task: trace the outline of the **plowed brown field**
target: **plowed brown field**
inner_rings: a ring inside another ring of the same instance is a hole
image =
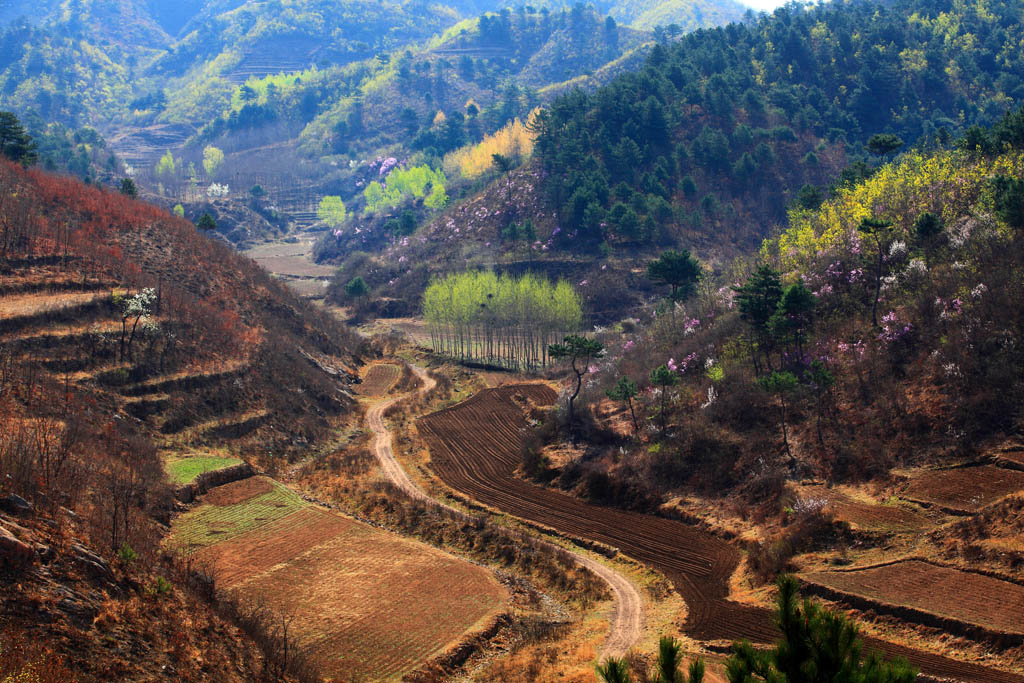
[[[919,531],[930,524],[928,518],[914,511],[897,506],[866,502],[854,499],[840,491],[822,486],[809,486],[802,489],[803,493],[822,498],[828,501],[827,509],[833,516],[836,521],[847,522],[861,529],[898,533]]]
[[[1024,472],[990,465],[922,472],[913,476],[905,489],[904,496],[909,499],[937,505],[947,510],[961,512],[975,512],[1004,496],[1024,489]]]
[[[805,581],[822,586],[840,594],[847,594],[868,600],[885,611],[893,612],[905,607],[936,617],[935,622],[946,621],[980,628],[993,634],[1008,634],[1018,641],[1024,638],[1024,587],[994,578],[915,560],[910,560],[857,570],[822,572],[805,575]]]
[[[587,504],[561,492],[536,486],[515,477],[526,419],[514,399],[517,394],[541,404],[551,404],[557,396],[549,387],[533,384],[488,389],[459,404],[420,419],[417,425],[431,452],[431,467],[446,484],[484,503],[524,519],[576,536],[618,547],[622,552],[663,572],[672,581],[687,603],[689,614],[684,631],[698,640],[743,639],[769,643],[777,637],[769,611],[727,601],[728,581],[739,560],[739,551],[720,539],[682,523],[657,517]],[[868,638],[866,646],[907,658],[929,675],[974,683],[995,682],[1024,682],[1023,677],[961,662]]]
[[[219,585],[243,597],[259,597],[278,614],[292,618],[291,633],[321,673],[333,680],[395,680],[458,642],[468,632],[480,629],[501,610],[508,594],[487,570],[453,557],[434,548],[297,501],[299,506],[281,517],[254,524],[241,534],[202,547],[194,556],[213,568]],[[225,486],[222,496],[211,490],[217,505],[206,502],[195,510],[215,509],[219,515],[230,515],[233,509],[243,510],[281,485],[259,477]],[[198,523],[189,517],[182,524]],[[174,533],[188,532],[176,527]]]
[[[387,393],[398,380],[401,373],[401,367],[391,364],[375,364],[368,368],[361,384],[357,385],[357,390],[360,395],[371,397],[380,397]]]

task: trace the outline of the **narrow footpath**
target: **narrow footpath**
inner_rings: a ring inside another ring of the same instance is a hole
[[[643,618],[643,600],[637,587],[623,575],[585,555],[572,552],[578,563],[591,571],[607,583],[613,596],[614,605],[609,634],[602,649],[601,657],[623,656],[641,637]],[[431,498],[411,480],[396,458],[392,448],[393,437],[384,420],[384,413],[395,403],[409,397],[407,395],[378,400],[368,408],[366,415],[366,425],[374,433],[374,453],[385,475],[390,481],[413,499],[437,504],[459,515],[465,514]],[[437,384],[422,367],[412,366],[413,370],[423,383],[420,393],[425,395]]]

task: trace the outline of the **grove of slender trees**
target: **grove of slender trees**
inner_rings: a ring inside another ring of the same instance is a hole
[[[499,275],[490,271],[469,271],[435,278],[423,295],[423,314],[429,325],[432,347],[436,353],[460,360],[484,363],[519,369],[533,369],[547,366],[550,359],[548,349],[551,343],[579,330],[582,322],[582,308],[580,296],[569,283],[563,280],[556,283],[532,274],[515,275]]]

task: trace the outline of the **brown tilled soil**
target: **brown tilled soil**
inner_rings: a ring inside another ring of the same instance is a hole
[[[218,506],[226,506],[238,504],[257,496],[272,491],[272,485],[268,479],[261,477],[249,477],[249,478],[216,487],[208,492],[203,498],[203,502]]]
[[[879,605],[880,611],[891,611],[905,606],[947,620],[981,628],[996,633],[1004,633],[1024,638],[1024,586],[983,575],[940,566],[917,560],[909,560],[860,570],[821,572],[805,575],[804,579],[808,582],[820,585],[838,592],[864,598]]]
[[[836,521],[849,523],[858,528],[871,531],[892,532],[897,533],[919,531],[932,525],[931,521],[923,515],[910,509],[893,505],[885,505],[858,500],[838,490],[820,486],[808,486],[803,489],[803,494],[826,499],[828,503],[827,510]]]
[[[285,562],[310,549],[358,526],[355,522],[316,508],[308,507],[297,511],[281,519],[229,540],[207,547],[198,554],[198,559],[214,568],[218,585],[230,589],[247,579],[268,571],[280,563]]]
[[[488,389],[459,404],[420,419],[417,424],[431,451],[431,467],[446,484],[484,503],[524,519],[572,535],[619,548],[622,552],[663,572],[671,580],[690,608],[684,631],[697,640],[749,640],[766,643],[777,637],[770,612],[728,601],[729,579],[738,564],[739,551],[724,541],[682,522],[588,504],[561,492],[536,486],[516,477],[525,419],[514,397],[521,394],[538,404],[551,404],[557,396],[549,387],[533,384]],[[871,638],[865,638],[867,647],[906,658],[928,675],[973,683],[998,682],[1024,682],[1024,677],[958,661]]]
[[[361,384],[356,386],[358,393],[363,396],[372,397],[380,397],[388,392],[398,380],[401,374],[401,368],[393,364],[380,363],[372,365],[368,368]]]
[[[1024,470],[1024,450],[1014,450],[1010,451],[1005,451],[998,454],[996,459],[1004,465],[1013,469]]]
[[[261,601],[280,615],[291,618],[290,631],[320,672],[336,680],[393,680],[457,643],[468,631],[480,629],[503,608],[508,594],[488,571],[418,543],[310,506],[268,525],[203,550],[199,559],[211,563],[219,583],[243,597]]]
[[[964,513],[976,512],[1002,497],[1024,489],[1024,472],[988,465],[922,472],[912,476],[902,495],[908,499],[936,505],[944,509]]]

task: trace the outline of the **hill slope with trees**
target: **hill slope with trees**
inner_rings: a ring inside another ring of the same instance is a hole
[[[736,255],[757,245],[776,225],[785,223],[790,206],[817,207],[834,189],[856,181],[903,148],[945,144],[975,123],[993,123],[1024,96],[1024,64],[1010,46],[1021,41],[1020,3],[938,5],[924,0],[905,0],[891,6],[860,2],[785,7],[750,23],[700,31],[654,46],[640,69],[626,72],[592,93],[573,91],[555,99],[537,118],[533,162],[512,175],[516,208],[507,215],[499,184],[465,204],[486,206],[488,218],[451,214],[424,230],[484,263],[513,259],[519,244],[501,238],[510,225],[530,221],[536,234],[536,260],[590,261],[600,253],[608,270],[667,246],[685,245],[719,269]],[[393,250],[396,258],[419,251],[418,238]],[[579,277],[593,284],[602,278],[595,266]],[[405,291],[400,280],[392,291]]]

